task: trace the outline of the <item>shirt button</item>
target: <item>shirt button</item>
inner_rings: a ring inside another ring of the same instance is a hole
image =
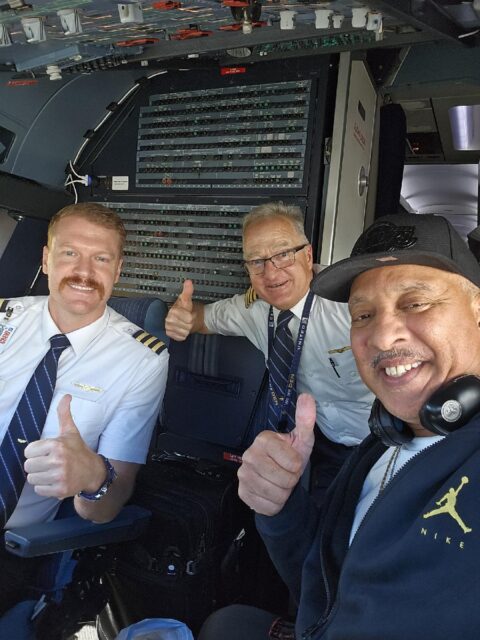
[[[357,377],[357,373],[355,371],[351,371],[350,374],[351,377],[354,378],[352,377]]]
[[[330,403],[328,402],[323,402],[323,404],[322,402],[323,406],[328,407],[330,406]]]

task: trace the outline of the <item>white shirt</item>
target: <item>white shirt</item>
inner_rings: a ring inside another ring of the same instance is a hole
[[[327,438],[334,442],[349,446],[356,445],[369,434],[368,422],[373,396],[360,379],[350,345],[350,318],[347,305],[331,301],[315,296],[311,310],[297,376],[297,393],[308,392],[316,399],[317,424]],[[244,295],[238,295],[205,306],[205,324],[209,331],[226,335],[244,335],[268,357],[268,317],[270,305],[262,300],[256,300],[246,309]],[[301,316],[306,296],[291,309],[295,316],[288,324],[295,341],[298,334]],[[274,318],[278,316],[280,310],[274,309]]]
[[[74,421],[87,445],[93,450],[109,458],[141,464],[145,461],[152,432],[163,397],[167,378],[168,354],[166,348],[158,354],[131,337],[139,328],[111,309],[107,307],[102,317],[87,326],[67,334],[71,344],[60,356],[55,389],[41,438],[57,437],[58,433],[57,405],[65,394],[72,394],[71,410]],[[46,296],[11,299],[8,306],[14,310],[10,317],[4,312],[0,314],[0,439],[3,439],[18,403],[36,367],[50,347],[49,337],[60,332],[50,315]],[[59,504],[57,498],[47,498],[36,495],[32,486],[26,483],[17,506],[6,526],[11,527],[49,520],[54,517]]]
[[[352,527],[350,537],[350,545],[356,533],[368,510],[379,494],[380,490],[382,484],[386,485],[405,464],[418,453],[430,446],[443,439],[445,436],[432,436],[430,437],[418,437],[414,438],[409,442],[402,445],[396,456],[396,451],[397,447],[389,447],[386,451],[377,461],[370,470],[366,478],[357,504],[354,521]]]

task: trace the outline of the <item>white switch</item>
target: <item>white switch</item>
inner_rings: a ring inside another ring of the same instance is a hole
[[[280,11],[280,30],[291,30],[295,29],[294,18],[297,12],[288,10]]]
[[[329,9],[315,9],[315,25],[316,29],[330,29],[330,18],[334,12]]]
[[[352,27],[357,28],[365,28],[366,24],[367,16],[368,11],[369,13],[369,7],[361,7],[359,8],[352,8]]]
[[[334,29],[340,29],[342,25],[344,20],[344,16],[341,14],[334,14],[332,18],[333,25]]]

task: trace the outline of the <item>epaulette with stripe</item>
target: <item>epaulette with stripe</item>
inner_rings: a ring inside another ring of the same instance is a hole
[[[133,334],[134,338],[146,346],[158,355],[166,348],[166,344],[161,340],[157,337],[143,330],[139,330]]]
[[[7,311],[10,300],[6,299],[1,299],[0,297],[0,313]]]
[[[258,298],[257,294],[251,285],[246,291],[244,294],[244,298],[245,308],[249,308]]]

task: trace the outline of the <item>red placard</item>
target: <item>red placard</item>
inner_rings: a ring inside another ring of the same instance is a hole
[[[224,76],[227,75],[233,75],[237,74],[246,73],[246,67],[242,66],[236,66],[234,67],[221,67],[220,70],[220,75]]]

